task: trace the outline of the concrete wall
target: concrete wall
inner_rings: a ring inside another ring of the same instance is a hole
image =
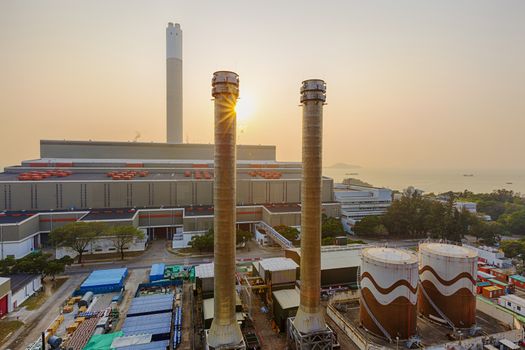
[[[109,158],[114,159],[179,159],[202,160],[214,159],[214,144],[177,144],[155,143],[129,142],[73,141],[40,140],[40,158],[47,158],[95,159],[105,159]],[[276,146],[252,145],[237,145],[237,160],[276,160]]]
[[[34,210],[104,208],[142,207],[213,205],[213,180],[119,181],[65,181],[61,182],[14,182],[0,184],[0,210]],[[296,179],[267,180],[262,179],[237,181],[237,204],[242,205],[272,203],[297,203],[301,201],[300,186],[300,180]],[[322,188],[322,202],[331,202],[333,195],[333,180],[324,178]],[[334,214],[330,216],[340,216]]]
[[[42,288],[41,278],[42,277],[38,276],[28,283],[15,293],[13,294],[11,299],[13,308],[20,306],[23,302]]]

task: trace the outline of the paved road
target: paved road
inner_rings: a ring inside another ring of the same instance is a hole
[[[71,275],[67,281],[52,295],[47,300],[37,311],[24,313],[25,317],[24,322],[25,324],[10,337],[11,343],[3,344],[0,349],[9,349],[13,350],[22,349],[39,338],[42,331],[46,329],[59,314],[59,309],[65,299],[65,297],[73,293],[80,283],[86,276],[85,274],[78,274],[74,275]]]
[[[100,269],[126,267],[131,270],[150,268],[152,264],[157,263],[195,265],[206,263],[213,262],[213,254],[193,256],[181,256],[171,253],[166,250],[166,241],[153,241],[145,253],[139,256],[128,258],[124,260],[116,260],[104,262],[88,263],[81,265],[76,264],[67,268],[67,274],[73,274],[86,273],[96,269]],[[279,248],[263,248],[258,246],[256,242],[250,241],[246,248],[237,249],[237,259],[262,258],[267,258],[271,257],[284,256],[284,252]]]

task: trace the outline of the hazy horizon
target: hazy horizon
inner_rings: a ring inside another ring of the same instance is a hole
[[[209,89],[213,71],[224,69],[236,71],[240,76],[241,98],[238,139],[240,144],[276,144],[278,160],[301,161],[301,111],[298,106],[300,81],[309,78],[323,78],[327,83],[327,103],[324,122],[324,165],[342,162],[372,168],[425,169],[525,169],[520,157],[525,145],[525,40],[524,1],[331,1],[322,3],[305,1],[251,3],[239,1],[203,2],[163,1],[6,1],[0,2],[0,89],[1,147],[0,166],[14,165],[25,159],[38,158],[39,139],[106,140],[132,141],[138,131],[142,142],[165,141],[165,27],[169,21],[180,23],[183,31],[184,111],[184,139],[190,142],[213,143],[213,106]]]

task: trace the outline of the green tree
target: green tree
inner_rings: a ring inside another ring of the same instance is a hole
[[[342,235],[346,235],[345,234],[342,224],[340,220],[334,217],[329,217],[325,214],[322,214],[322,225],[321,229],[322,233],[322,237],[334,237]]]
[[[244,242],[248,242],[252,238],[252,234],[251,232],[239,229],[236,232],[236,244],[238,245]]]
[[[329,245],[333,245],[334,243],[334,238],[330,236],[326,236],[328,237],[323,237],[321,241],[321,245],[324,246]]]
[[[79,221],[65,225],[52,231],[49,236],[51,242],[57,247],[66,247],[78,253],[78,264],[82,263],[83,254],[87,247],[96,239],[107,231],[107,225],[99,222],[89,222]]]
[[[366,216],[360,220],[353,226],[353,230],[356,235],[360,235],[364,236],[384,234],[386,229],[382,223],[382,218],[378,216]]]
[[[521,260],[523,265],[524,263],[525,265],[525,241],[521,240],[509,240],[505,241],[501,241],[501,248],[505,254],[506,257],[511,258],[516,258]]]
[[[497,200],[480,200],[477,204],[477,211],[478,211],[485,214],[490,216],[492,220],[498,220],[502,214],[504,214],[506,210],[506,206],[505,203],[496,201]]]
[[[508,230],[511,234],[520,235],[524,235],[525,233],[525,209],[513,213],[508,216],[505,221],[506,221],[506,226]]]
[[[278,225],[273,228],[280,234],[291,242],[296,241],[299,234],[299,230],[293,227],[288,226],[284,225]]]
[[[128,248],[131,243],[138,239],[144,239],[144,233],[140,230],[131,225],[120,225],[118,226],[114,226],[107,231],[108,239],[112,241],[113,245],[121,255],[121,260],[124,260],[125,249]]]
[[[214,247],[214,233],[212,228],[208,232],[203,235],[194,235],[189,243],[194,249],[198,249],[199,252],[206,251],[206,252],[213,251]]]

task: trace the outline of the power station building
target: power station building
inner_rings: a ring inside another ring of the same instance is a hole
[[[34,160],[23,161],[20,165],[7,167],[0,176],[0,259],[10,255],[19,258],[40,247],[51,230],[67,223],[82,220],[104,221],[110,224],[130,224],[145,230],[149,239],[160,239],[190,240],[182,236],[206,231],[213,226],[213,190],[214,186],[213,145],[203,144],[174,144],[127,142],[51,141],[43,140],[40,144],[41,158]],[[263,221],[271,225],[285,223],[294,226],[300,225],[300,211],[283,212],[274,208],[288,205],[299,206],[301,195],[301,164],[297,162],[278,162],[275,157],[276,151],[275,146],[238,145],[237,150],[237,223],[245,229],[252,229],[256,223]],[[323,177],[322,186],[323,211],[330,216],[339,216],[339,204],[333,201],[333,179]],[[90,253],[107,253],[110,248],[101,244],[90,248]],[[144,244],[139,242],[134,249],[141,249]]]

